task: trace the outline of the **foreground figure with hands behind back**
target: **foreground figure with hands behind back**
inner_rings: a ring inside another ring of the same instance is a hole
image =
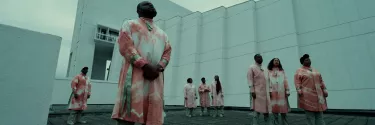
[[[120,54],[125,58],[120,73],[117,97],[113,111],[112,116],[113,119],[117,120],[118,125],[134,125],[134,123],[139,123],[149,125],[162,125],[164,121],[163,112],[163,93],[164,85],[163,72],[167,65],[170,59],[171,49],[166,33],[153,22],[153,18],[158,14],[152,3],[145,1],[138,4],[137,8],[137,12],[139,16],[139,19],[125,21],[122,26],[119,37],[118,42]]]
[[[325,125],[325,123],[323,117],[323,113],[327,108],[326,97],[328,97],[328,92],[327,92],[325,84],[320,73],[315,69],[311,67],[311,61],[308,54],[305,54],[300,58],[300,62],[303,66],[296,71],[294,78],[295,84],[298,94],[298,108],[305,110],[307,121],[307,125]]]

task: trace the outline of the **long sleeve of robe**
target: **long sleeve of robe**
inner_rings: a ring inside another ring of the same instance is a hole
[[[120,73],[118,88],[117,97],[113,111],[112,116],[113,119],[139,123],[150,125],[162,125],[164,121],[163,112],[163,96],[164,86],[163,73],[160,73],[158,78],[152,81],[147,80],[143,78],[143,71],[141,68],[146,64],[150,64],[155,65],[159,64],[163,67],[166,68],[169,62],[172,49],[165,32],[156,25],[152,20],[141,18],[136,20],[128,20],[123,23],[118,40],[120,54],[123,56],[123,64]]]
[[[87,107],[87,99],[88,95],[90,95],[91,88],[91,84],[89,81],[88,77],[81,74],[80,74],[76,76],[75,76],[72,81],[71,83],[72,93],[69,100],[69,105],[68,109],[71,110],[85,110]],[[77,95],[77,99],[75,96],[73,95]]]
[[[269,101],[270,101],[269,94],[269,87],[267,84],[264,72],[261,68],[260,66],[256,65],[251,65],[248,72],[248,83],[252,85],[251,88],[251,92],[254,92],[256,96],[256,99],[252,98],[252,109],[257,112],[264,113],[268,113],[270,112]]]
[[[315,69],[311,69],[307,67],[302,67],[297,70],[295,76],[294,75],[294,80],[297,91],[300,96],[298,96],[298,108],[304,109],[304,110],[316,112],[324,111],[327,109],[327,105],[326,98],[323,96],[328,94],[327,90],[326,89],[325,84],[322,78],[320,73],[316,70]]]

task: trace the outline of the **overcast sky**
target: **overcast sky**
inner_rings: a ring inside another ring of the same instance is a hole
[[[61,46],[60,53],[57,70],[57,77],[64,77],[66,73],[68,64],[69,55],[70,47],[74,26],[77,4],[77,0],[0,0],[0,23],[40,32],[61,36],[63,39]],[[243,2],[248,0],[170,0],[194,12],[199,11],[203,12],[220,6],[226,6],[226,7]]]

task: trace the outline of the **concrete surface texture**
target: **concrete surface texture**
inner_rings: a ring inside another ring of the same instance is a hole
[[[196,117],[187,118],[184,111],[171,111],[167,112],[167,115],[165,119],[165,125],[251,125],[251,121],[252,123],[250,112],[246,111],[231,111],[229,110],[225,111],[225,117],[221,118],[214,118],[206,116],[201,117],[196,109],[195,113]],[[324,114],[324,118],[327,125],[375,125],[375,117],[358,116],[338,115]],[[116,122],[110,118],[111,114],[107,113],[103,114],[94,114],[84,115],[84,119],[88,121],[88,125],[115,125]],[[302,114],[288,114],[288,118],[290,125],[305,125],[305,116]],[[50,116],[48,121],[48,125],[61,125],[65,124],[68,115],[57,115],[55,116]],[[261,125],[265,125],[263,121],[261,119]],[[262,119],[264,118],[259,118]]]

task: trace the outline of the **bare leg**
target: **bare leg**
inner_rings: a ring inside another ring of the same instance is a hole
[[[117,120],[117,125],[135,125],[135,123],[133,122],[124,121],[120,120]]]
[[[315,125],[325,125],[325,122],[323,118],[323,112],[316,112],[315,115]]]
[[[77,113],[77,111],[71,111],[69,117],[68,115],[67,124],[70,125],[74,125],[76,121]]]

